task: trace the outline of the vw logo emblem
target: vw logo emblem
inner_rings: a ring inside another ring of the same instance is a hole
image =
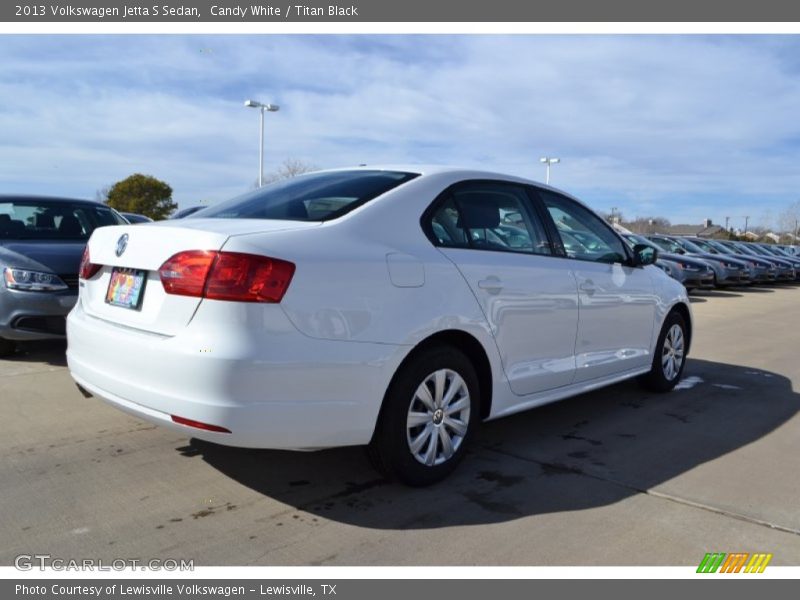
[[[124,233],[117,241],[115,253],[117,257],[120,257],[126,250],[129,237],[128,233]]]

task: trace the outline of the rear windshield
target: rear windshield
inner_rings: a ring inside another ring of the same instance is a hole
[[[264,186],[252,192],[207,208],[186,218],[246,218],[305,221],[325,221],[337,218],[419,175],[413,173],[371,170],[356,170],[306,174]]]
[[[99,204],[63,202],[49,200],[23,199],[18,200],[3,198],[0,201],[0,239],[87,240],[95,228],[110,225],[125,224],[124,220],[110,208]]]

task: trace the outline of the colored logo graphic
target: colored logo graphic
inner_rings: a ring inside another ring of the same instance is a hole
[[[767,553],[732,553],[728,554],[724,553],[707,553],[697,568],[697,573],[763,573],[773,556],[773,554]]]

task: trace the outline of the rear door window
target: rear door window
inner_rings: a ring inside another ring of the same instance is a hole
[[[530,201],[523,187],[501,182],[471,182],[457,186],[449,191],[429,215],[426,228],[433,242],[438,246],[536,254],[551,254],[551,248],[541,221],[531,208]]]

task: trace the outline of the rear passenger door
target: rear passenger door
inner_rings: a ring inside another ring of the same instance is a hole
[[[553,250],[543,223],[546,215],[534,206],[524,186],[498,181],[474,181],[460,184],[446,191],[426,214],[424,224],[431,239],[461,272],[479,303],[493,332],[511,388],[516,394],[525,395],[570,384],[575,370],[574,347],[578,324],[577,284],[564,261],[553,258]]]

